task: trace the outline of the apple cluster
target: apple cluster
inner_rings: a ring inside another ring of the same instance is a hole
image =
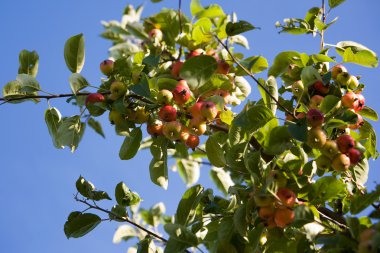
[[[258,214],[260,218],[264,221],[268,228],[275,228],[273,227],[285,228],[294,221],[295,215],[294,211],[292,209],[297,201],[296,195],[291,189],[282,187],[277,190],[276,197],[271,196],[267,195],[254,195],[254,199],[256,204],[259,208]]]

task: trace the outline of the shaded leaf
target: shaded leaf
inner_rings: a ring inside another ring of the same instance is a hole
[[[53,145],[57,148],[62,149],[64,146],[59,143],[58,138],[58,130],[61,123],[61,115],[57,108],[53,107],[48,109],[45,112],[45,120],[48,130],[53,142]]]
[[[22,50],[19,55],[19,65],[18,74],[27,74],[36,77],[38,72],[39,64],[39,56],[37,52],[35,51]]]
[[[242,20],[239,21],[235,23],[231,22],[229,22],[226,27],[226,32],[228,36],[232,36],[236,35],[252,30],[257,29],[253,25],[246,21]]]
[[[88,119],[87,123],[93,130],[104,138],[105,138],[105,134],[104,133],[101,125],[100,122],[91,117],[91,118]]]
[[[198,205],[202,196],[203,188],[201,185],[194,185],[194,186],[188,189],[184,194],[178,205],[175,217],[176,217],[176,223],[185,226],[192,222],[195,216],[196,212],[197,205]]]
[[[127,160],[131,159],[136,155],[138,150],[139,150],[140,144],[142,140],[142,133],[141,128],[134,128],[130,133],[126,133],[124,141],[121,147],[119,152],[119,156],[121,160]]]
[[[89,85],[88,81],[80,74],[78,73],[74,73],[70,76],[69,80],[70,86],[73,93],[75,94],[81,90],[89,86]]]
[[[67,238],[77,238],[81,237],[85,235],[91,231],[101,222],[101,218],[95,214],[87,213],[75,212],[71,212],[64,226],[64,231]]]
[[[58,139],[58,143],[63,146],[68,146],[71,150],[71,152],[74,152],[77,148],[80,141],[83,136],[85,130],[86,124],[81,122],[80,120],[80,116],[71,116],[73,117],[64,118],[59,125],[59,127],[57,133]]]
[[[84,37],[82,33],[69,38],[66,42],[64,48],[64,56],[66,64],[69,70],[73,73],[79,73],[82,69],[84,64],[85,56],[85,52]]]

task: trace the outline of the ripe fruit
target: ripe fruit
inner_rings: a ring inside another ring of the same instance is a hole
[[[352,90],[356,89],[359,85],[359,81],[356,76],[352,75],[350,75],[350,76],[347,83],[347,87]]]
[[[88,103],[92,103],[103,102],[105,99],[103,95],[99,93],[92,93],[88,95],[85,101],[85,103],[86,107]]]
[[[168,122],[175,121],[177,117],[177,111],[174,107],[169,105],[164,105],[160,110],[158,114],[161,120]]]
[[[201,109],[203,102],[196,102],[194,105],[189,108],[189,111],[192,117],[195,118],[203,118],[202,114],[201,113]]]
[[[260,207],[259,212],[258,214],[261,219],[266,220],[273,219],[275,214],[275,208],[272,206],[262,206],[264,207]]]
[[[180,138],[179,138],[182,143],[186,144],[186,142],[188,139],[190,135],[189,129],[185,126],[182,126],[181,135],[180,133]]]
[[[162,31],[159,29],[155,28],[151,30],[150,29],[149,36],[151,38],[159,40],[157,41],[162,41],[163,35]]]
[[[147,125],[147,131],[150,135],[157,136],[162,135],[163,125],[162,121],[158,120],[154,120],[156,121],[150,122]]]
[[[360,128],[364,123],[363,117],[359,114],[357,114],[358,119],[356,123],[357,124],[349,125],[349,128],[355,130]]]
[[[350,74],[346,72],[343,72],[339,74],[338,75],[336,79],[342,86],[347,87],[349,82],[350,76]]]
[[[157,95],[157,102],[160,104],[164,104],[166,105],[171,103],[173,99],[173,95],[171,91],[164,89],[162,90],[160,90]]]
[[[311,128],[308,132],[307,143],[310,147],[319,149],[323,147],[325,145],[327,138],[325,133],[322,129],[317,127],[318,128]]]
[[[172,122],[168,122],[164,123],[163,128],[163,135],[167,138],[173,141],[176,140],[178,140],[180,137],[182,126],[182,125],[180,122],[176,121],[170,121]]]
[[[324,116],[322,112],[320,110],[316,109],[310,109],[307,113],[307,120],[308,124],[312,127],[318,127],[322,126],[322,125],[324,121]]]
[[[198,136],[196,135],[190,135],[187,140],[186,142],[186,146],[188,146],[190,148],[194,149],[199,145],[200,141]]]
[[[339,171],[345,171],[349,169],[350,164],[350,160],[348,156],[344,154],[340,153],[341,154],[336,155],[332,161],[332,166],[334,170]]]
[[[323,81],[317,80],[314,84],[313,86],[316,91],[321,94],[324,95],[328,94],[328,93],[330,89],[330,85],[324,85]]]
[[[351,92],[348,92],[344,95],[342,96],[341,101],[342,105],[348,108],[352,109],[357,108],[359,103],[358,100],[357,94],[353,93],[355,92],[349,91]]]
[[[178,62],[174,62],[172,65],[171,70],[171,74],[176,77],[179,77],[179,74],[182,67],[184,63],[180,61],[176,61]]]
[[[189,88],[187,85],[183,85],[181,82],[180,84],[178,84],[172,92],[173,96],[173,98],[176,104],[181,105],[185,104],[190,98],[191,97],[191,93]]]
[[[196,49],[190,52],[186,55],[186,59],[190,59],[190,58],[205,54],[205,51],[203,49],[199,48],[197,49]]]
[[[331,164],[331,162],[332,162],[330,158],[324,155],[319,156],[316,160],[316,164],[319,169],[326,170],[330,168]]]
[[[220,61],[218,61],[216,73],[221,74],[227,75],[229,73],[230,69],[230,65],[226,62],[222,60]]]
[[[324,146],[323,146],[321,150],[322,154],[332,160],[339,151],[338,146],[336,142],[337,141],[331,140],[327,140]]]
[[[123,83],[119,81],[115,81],[111,84],[110,89],[110,91],[111,93],[109,97],[111,100],[116,100],[121,97],[125,95],[126,90],[125,87]]]
[[[280,202],[280,206],[287,207],[293,207],[295,203],[296,199],[296,194],[291,190],[287,188],[279,188],[277,192],[277,197],[279,198]]]
[[[198,135],[198,136],[202,135],[206,132],[207,128],[207,126],[205,122],[202,119],[198,118],[194,118],[190,120],[189,124],[189,128],[192,133]]]
[[[215,50],[213,49],[209,49],[206,51],[206,55],[211,56],[215,58],[215,60],[219,61],[219,57]]]
[[[255,203],[258,207],[263,207],[272,205],[274,201],[274,199],[271,195],[261,194],[256,194],[258,195],[254,195],[254,199]]]
[[[216,103],[214,103],[210,101],[205,101],[207,102],[202,102],[201,109],[201,115],[205,118],[210,121],[216,118],[217,114],[218,114],[218,110],[215,104]]]
[[[332,68],[331,70],[332,78],[333,79],[335,80],[339,74],[343,72],[347,72],[347,69],[342,65],[337,65],[333,67]]]
[[[111,124],[114,125],[118,125],[122,124],[125,119],[124,118],[121,114],[121,113],[115,110],[111,110],[109,114],[109,119]]]
[[[102,61],[100,65],[100,69],[103,74],[107,76],[110,76],[113,70],[114,62],[115,61],[109,60],[108,59],[103,61]]]
[[[339,151],[345,154],[352,148],[355,146],[355,140],[350,135],[346,134],[338,137],[337,140],[336,140]]]
[[[310,101],[309,106],[311,109],[317,109],[319,108],[321,104],[324,99],[324,97],[319,95],[313,95],[315,96],[311,97]]]
[[[221,89],[216,89],[218,90],[214,90],[212,94],[216,96],[220,96],[224,98],[224,100],[225,104],[229,104],[230,102],[230,93],[228,91]]]
[[[360,93],[358,94],[356,94],[357,100],[357,104],[355,108],[354,107],[355,111],[359,111],[363,109],[365,104],[365,100],[364,96]]]
[[[294,211],[287,208],[283,209],[278,209],[276,210],[274,220],[277,226],[281,228],[284,228],[291,223],[292,223],[295,217]]]
[[[351,148],[348,152],[348,156],[350,160],[350,163],[354,165],[355,164],[357,164],[361,159],[362,154],[361,153],[360,151],[354,148]]]
[[[304,91],[304,86],[301,80],[294,82],[291,87],[292,92],[294,95],[294,96],[298,97],[302,96],[302,95]]]

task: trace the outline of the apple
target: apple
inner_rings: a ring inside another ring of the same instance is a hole
[[[324,116],[322,112],[320,110],[316,109],[310,109],[307,113],[306,117],[307,119],[308,124],[312,127],[318,127],[322,126],[322,125],[324,121]]]
[[[201,109],[203,102],[197,102],[189,108],[189,112],[193,118],[202,118],[203,120],[203,117],[201,113]]]
[[[354,109],[355,111],[359,111],[363,109],[365,105],[365,98],[361,93],[357,93],[359,94],[356,94],[357,99],[357,103],[355,108]]]
[[[272,206],[274,202],[274,200],[273,196],[265,194],[256,194],[255,196],[254,194],[254,199],[256,206],[261,207]]]
[[[214,103],[210,101],[204,101],[206,102],[202,102],[201,109],[201,114],[205,119],[210,121],[215,119],[218,113],[218,110],[215,104],[216,103]]]
[[[190,120],[189,124],[189,128],[192,133],[198,135],[198,136],[202,135],[206,132],[207,128],[206,122],[199,118],[194,118]]]
[[[119,112],[115,110],[111,110],[109,114],[109,120],[112,125],[121,125],[125,120],[125,119],[120,112]]]
[[[326,134],[321,128],[317,127],[315,128],[311,128],[308,132],[307,141],[307,145],[308,145],[313,148],[321,149],[325,144],[327,140],[327,138]]]
[[[91,104],[99,102],[103,102],[105,99],[103,95],[99,93],[93,93],[89,94],[86,98],[85,103],[86,107],[88,103],[92,103]]]
[[[357,77],[353,75],[350,75],[350,76],[347,83],[347,87],[352,90],[356,89],[359,85],[359,81]]]
[[[206,55],[214,57],[216,61],[219,61],[219,57],[217,53],[214,49],[209,49],[206,51]]]
[[[334,65],[336,66],[332,67],[331,72],[332,79],[336,80],[337,76],[341,73],[344,72],[348,72],[346,68],[342,65]]]
[[[108,59],[103,61],[102,61],[100,65],[100,69],[103,74],[107,76],[110,76],[112,74],[114,63],[114,61]]]
[[[163,122],[159,120],[155,120],[152,122],[148,122],[147,127],[147,131],[150,135],[157,136],[162,135],[163,133]]]
[[[157,41],[162,41],[163,37],[163,34],[161,30],[156,28],[155,28],[151,30],[150,30],[149,34],[149,38],[153,39],[157,39]]]
[[[281,171],[277,170],[272,170],[269,175],[269,179],[270,179],[275,183],[277,187],[285,187],[287,183],[287,180],[285,176]]]
[[[332,159],[336,156],[335,155],[339,153],[338,145],[337,144],[335,140],[327,140],[325,144],[322,148],[321,150],[322,154],[330,159]]]
[[[160,105],[161,104],[167,105],[171,103],[173,99],[173,93],[171,91],[164,89],[162,90],[160,90],[157,95],[157,101]]]
[[[332,162],[330,158],[324,155],[320,155],[316,160],[316,164],[319,169],[326,170],[330,168]]]
[[[168,122],[164,123],[162,131],[163,131],[163,135],[170,140],[174,141],[179,139],[180,137],[181,132],[182,128],[182,124],[180,122],[176,121],[170,121],[172,122]]]
[[[148,121],[149,113],[144,110],[146,109],[142,107],[138,107],[135,109],[130,111],[129,116],[128,114],[128,119],[133,122],[137,124],[142,124]]]
[[[350,163],[350,158],[345,154],[339,153],[341,154],[337,154],[332,161],[332,166],[334,170],[339,171],[345,171],[349,169]]]
[[[272,206],[262,206],[264,207],[260,207],[258,214],[261,219],[266,220],[273,219],[275,214],[275,208]]]
[[[324,84],[321,80],[317,80],[314,84],[313,86],[316,91],[320,94],[324,95],[328,94],[330,89],[330,85],[329,84],[325,85]]]
[[[216,73],[221,74],[227,75],[228,74],[230,70],[230,66],[226,61],[222,60],[218,61]]]
[[[185,62],[179,61],[175,62],[172,65],[171,70],[171,74],[176,77],[179,77],[180,71],[184,63]]]
[[[277,226],[281,228],[285,228],[287,226],[291,223],[292,223],[295,217],[295,214],[293,210],[286,208],[284,209],[278,209],[276,210],[274,220]]]
[[[175,121],[177,117],[177,111],[175,107],[168,105],[162,106],[158,114],[161,120],[168,122]]]
[[[351,76],[350,74],[346,72],[343,72],[339,74],[338,75],[336,79],[342,86],[347,87]]]
[[[186,126],[182,126],[182,128],[179,140],[183,143],[185,144],[190,135],[190,131],[189,130]]]
[[[285,208],[289,207],[289,208],[293,207],[296,201],[296,195],[291,189],[285,188],[279,188],[276,194],[280,201],[278,204],[281,206],[279,207],[285,207]]]
[[[230,100],[230,93],[228,91],[221,89],[217,89],[212,92],[212,95],[219,96],[220,96],[224,98],[224,102],[227,104],[229,104]]]
[[[191,96],[191,92],[188,86],[181,83],[182,84],[177,84],[177,86],[173,89],[172,93],[173,95],[173,99],[176,104],[181,105],[185,104],[190,98]]]
[[[351,135],[346,134],[339,136],[336,141],[339,151],[343,153],[344,154],[346,154],[350,149],[355,147],[355,141]]]
[[[186,59],[189,59],[193,57],[199,56],[205,54],[205,51],[203,49],[199,48],[197,49],[196,49],[190,52],[186,55]]]
[[[291,87],[292,92],[294,96],[298,97],[302,96],[302,95],[304,91],[304,86],[302,81],[301,80],[297,80],[299,81],[294,82]]]
[[[362,125],[363,127],[364,122],[363,117],[359,114],[357,114],[358,119],[356,123],[357,124],[349,125],[349,128],[354,130],[359,129]]]
[[[121,97],[125,95],[126,89],[123,83],[119,81],[115,81],[111,84],[110,89],[111,94],[110,94],[109,98],[112,100],[116,100]]]
[[[357,164],[361,159],[362,157],[362,153],[358,150],[354,148],[351,148],[348,152],[348,156],[350,160],[350,163],[353,165]]]
[[[341,102],[343,106],[351,109],[358,108],[359,103],[358,99],[357,94],[351,91],[347,92],[343,97],[342,95]]]
[[[319,109],[319,108],[321,104],[324,99],[324,97],[319,95],[313,95],[315,96],[311,97],[310,101],[309,106],[311,109]]]
[[[188,146],[190,148],[194,149],[199,145],[200,141],[199,137],[196,135],[190,135],[186,141],[186,146]]]

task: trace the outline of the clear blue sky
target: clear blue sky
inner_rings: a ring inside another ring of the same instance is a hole
[[[68,149],[59,150],[54,149],[44,122],[44,110],[48,107],[45,100],[38,104],[27,103],[16,105],[4,105],[0,107],[1,157],[0,198],[0,251],[9,253],[30,252],[42,253],[91,252],[126,252],[126,244],[112,245],[112,237],[118,223],[103,223],[84,238],[67,240],[63,232],[63,225],[68,214],[74,210],[82,210],[83,206],[76,204],[72,197],[75,192],[75,181],[80,174],[89,179],[100,189],[106,190],[113,195],[114,186],[122,179],[131,189],[139,192],[144,201],[141,205],[148,207],[161,200],[165,200],[169,214],[173,213],[185,187],[177,174],[170,173],[169,191],[165,191],[149,182],[148,165],[151,158],[149,153],[141,153],[131,161],[120,161],[118,157],[119,148],[123,140],[115,135],[105,115],[101,120],[107,137],[104,141],[90,129],[87,130],[78,150],[72,155]],[[60,1],[42,0],[0,0],[0,23],[1,31],[0,54],[2,58],[0,65],[0,85],[14,79],[17,73],[19,51],[25,49],[38,51],[40,58],[40,68],[38,79],[43,89],[55,93],[70,92],[68,78],[70,74],[65,65],[63,57],[63,46],[67,38],[80,32],[84,33],[86,42],[86,63],[82,73],[93,84],[98,84],[101,76],[98,70],[99,62],[107,57],[108,42],[98,36],[103,31],[99,21],[115,19],[119,20],[126,2],[113,0],[109,1],[71,0]],[[221,4],[228,13],[237,12],[240,19],[247,20],[262,29],[246,33],[251,45],[251,50],[246,56],[262,54],[271,62],[277,53],[284,50],[296,50],[308,53],[316,53],[319,47],[319,40],[308,36],[279,35],[274,27],[276,21],[288,17],[303,17],[309,7],[321,4],[319,0],[308,1],[300,0],[277,1],[273,0],[261,1],[219,1],[214,2]],[[380,1],[348,1],[343,6],[336,9],[332,14],[340,17],[337,23],[326,35],[326,42],[332,44],[342,40],[353,40],[361,43],[380,53],[379,33],[380,21],[377,14],[380,9]],[[368,105],[380,112],[379,94],[380,76],[379,69],[368,69],[351,65],[346,66],[356,75],[362,75],[367,88],[364,93]],[[153,4],[147,1],[128,1],[135,5],[145,3],[144,17],[156,12],[164,6],[177,7],[176,1],[165,0],[158,4]],[[373,182],[379,178],[380,161],[371,162],[369,187],[373,187]],[[71,115],[77,112],[66,103],[54,100],[51,105],[58,107],[64,115]],[[203,167],[201,171],[201,183],[211,185],[208,177],[209,167]],[[188,1],[183,1],[184,11],[188,12]],[[253,97],[257,97],[258,91],[253,88]],[[374,123],[376,130],[380,132],[379,123]],[[109,208],[111,202],[103,202],[104,206]]]

